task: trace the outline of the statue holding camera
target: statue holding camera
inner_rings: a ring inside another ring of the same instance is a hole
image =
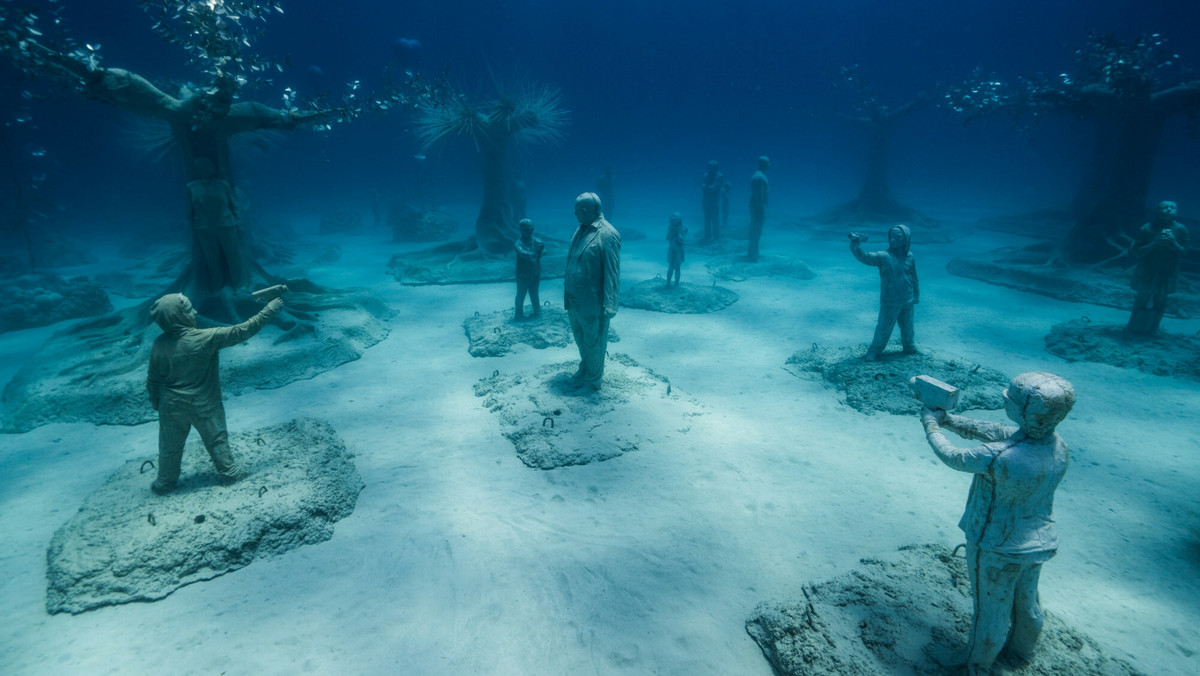
[[[1180,259],[1186,251],[1189,241],[1189,233],[1186,227],[1176,222],[1177,205],[1171,201],[1159,202],[1154,220],[1142,226],[1133,250],[1138,259],[1131,282],[1131,288],[1137,292],[1127,329],[1131,332],[1139,334],[1149,334],[1157,331],[1166,308],[1167,297],[1177,289]]]
[[[868,240],[868,236],[855,232],[849,233],[851,252],[861,263],[879,268],[881,287],[879,315],[873,340],[864,357],[867,361],[875,361],[885,348],[895,326],[899,323],[903,352],[907,354],[916,354],[914,331],[914,316],[915,306],[919,301],[919,287],[914,257],[911,251],[911,233],[906,225],[895,225],[888,231],[888,250],[868,253],[862,251],[861,244]]]
[[[941,461],[952,468],[974,474],[960,528],[965,532],[967,567],[975,609],[967,645],[947,666],[965,667],[968,674],[987,673],[998,657],[1015,666],[1031,662],[1044,617],[1037,595],[1041,565],[1057,554],[1058,538],[1052,513],[1054,494],[1067,469],[1069,457],[1067,446],[1054,430],[1074,406],[1075,394],[1070,382],[1049,373],[1031,372],[1016,376],[1003,392],[1006,414],[1018,427],[967,418],[933,407],[955,403],[956,389],[924,375],[909,381],[917,397],[925,406],[921,415],[928,442]],[[964,449],[953,445],[942,432],[943,427],[966,439],[984,441],[983,445]]]

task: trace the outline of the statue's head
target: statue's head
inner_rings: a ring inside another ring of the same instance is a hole
[[[1072,385],[1066,379],[1044,372],[1027,372],[1014,377],[1007,388],[1003,392],[1006,413],[1010,419],[1018,424],[1031,438],[1040,439],[1053,433],[1056,427],[1070,412],[1075,402],[1075,392]]]
[[[770,160],[768,156],[763,155],[758,157],[757,161],[759,170],[764,171],[769,169],[770,164]]]
[[[600,197],[594,193],[588,192],[580,195],[576,198],[575,205],[575,213],[580,224],[590,224],[596,221],[602,215]]]
[[[709,175],[715,175],[718,171],[719,167],[719,163],[715,160],[710,160],[707,165],[707,171]]]
[[[896,250],[905,254],[909,251],[911,244],[911,232],[907,225],[899,224],[889,229],[888,236],[889,249]]]
[[[1178,211],[1177,204],[1172,201],[1161,201],[1157,207],[1157,213],[1160,218],[1167,218],[1174,219]]]
[[[682,225],[682,216],[680,212],[676,211],[671,214],[669,218],[669,222],[672,227],[678,227]]]
[[[534,229],[534,225],[531,219],[526,218],[519,221],[519,227],[522,237],[526,238],[532,235]]]
[[[185,328],[195,328],[196,312],[190,301],[185,295],[178,293],[163,295],[152,304],[150,311],[151,317],[166,334],[177,333]]]

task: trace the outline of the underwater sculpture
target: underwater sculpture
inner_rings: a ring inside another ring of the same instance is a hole
[[[723,210],[727,214],[727,209],[722,209],[723,204],[727,203],[728,195],[731,186],[719,170],[719,163],[715,160],[711,160],[708,164],[701,183],[702,195],[702,203],[704,222],[703,241],[708,242],[719,238],[722,224],[721,219]]]
[[[423,148],[428,150],[451,135],[466,135],[474,141],[482,160],[483,193],[474,236],[463,242],[447,245],[463,253],[476,251],[485,258],[490,255],[504,256],[510,252],[518,233],[510,200],[508,151],[515,143],[556,142],[562,137],[561,129],[566,123],[567,111],[562,108],[559,91],[549,86],[528,86],[516,89],[501,89],[484,104],[471,103],[465,96],[455,96],[444,102],[431,100],[421,104],[416,115],[414,131]]]
[[[668,242],[668,258],[667,287],[672,285],[672,276],[674,276],[674,285],[678,286],[680,279],[680,269],[685,256],[684,247],[687,230],[683,225],[682,217],[680,213],[676,211],[671,214],[666,238]]]
[[[1200,79],[1187,79],[1193,72],[1177,63],[1179,56],[1160,34],[1147,34],[1127,41],[1110,34],[1092,34],[1075,54],[1076,69],[1068,73],[1052,72],[1022,77],[1013,85],[984,74],[947,92],[942,105],[968,121],[994,114],[1043,116],[1048,112],[1059,112],[1097,124],[1090,161],[1070,208],[1073,228],[1049,254],[1037,250],[1043,262],[1063,262],[1078,266],[1096,264],[1106,267],[1127,261],[1134,228],[1143,221],[1158,152],[1165,145],[1163,134],[1171,117],[1193,116],[1200,111]]]
[[[915,306],[919,301],[919,287],[914,257],[911,251],[911,233],[906,225],[897,225],[888,230],[889,248],[885,251],[866,253],[861,250],[861,243],[867,241],[867,236],[855,232],[849,233],[850,247],[852,253],[861,263],[879,268],[881,286],[879,315],[873,340],[863,359],[870,361],[877,359],[885,348],[894,328],[898,322],[900,328],[903,351],[910,354],[917,353],[914,334],[914,316]]]
[[[958,525],[966,535],[967,567],[974,605],[971,631],[964,651],[948,661],[954,666],[964,666],[971,675],[987,673],[998,656],[1016,666],[1030,662],[1045,619],[1037,596],[1040,566],[1055,555],[1059,544],[1052,514],[1054,493],[1069,466],[1069,449],[1054,430],[1075,405],[1075,391],[1069,381],[1041,371],[1017,375],[1003,392],[1006,414],[1019,428],[976,420],[925,407],[921,416],[928,442],[940,460],[952,468],[974,474],[964,513]],[[943,425],[965,439],[986,441],[983,445],[964,450],[950,443],[941,430]]]
[[[235,482],[244,475],[230,452],[219,375],[219,350],[238,344],[257,334],[284,305],[281,295],[287,287],[277,286],[256,293],[264,297],[275,296],[252,318],[235,326],[201,329],[196,327],[196,312],[186,295],[175,293],[162,296],[152,306],[149,314],[164,332],[155,341],[151,351],[146,386],[151,405],[159,415],[159,448],[158,475],[150,488],[155,494],[164,495],[174,490],[178,481],[185,441],[192,427],[196,428],[223,482]]]
[[[1154,220],[1141,226],[1133,251],[1138,259],[1130,285],[1137,293],[1127,327],[1132,333],[1147,334],[1157,331],[1166,309],[1167,297],[1176,290],[1178,284],[1180,259],[1186,252],[1189,242],[1189,233],[1186,227],[1176,222],[1177,205],[1171,201],[1159,202]]]
[[[765,173],[769,168],[770,162],[768,156],[760,156],[757,161],[758,169],[751,177],[751,195],[749,205],[750,217],[748,253],[748,261],[757,262],[759,255],[759,244],[765,220],[765,216],[769,193],[769,185]]]
[[[580,354],[580,365],[572,380],[576,384],[598,390],[601,386],[608,340],[608,328],[610,320],[617,312],[619,303],[621,236],[604,217],[599,197],[593,193],[583,193],[576,198],[575,211],[579,226],[571,240],[564,279],[564,307],[567,311],[572,333]]]
[[[532,305],[531,317],[539,317],[541,313],[539,290],[541,275],[541,261],[545,247],[542,241],[533,237],[534,226],[530,219],[522,219],[519,223],[521,237],[514,242],[514,247],[517,253],[516,268],[516,277],[517,289],[515,303],[514,319],[519,320],[524,318],[523,308],[526,293],[529,297]]]
[[[195,174],[197,178],[187,183],[188,201],[188,218],[198,250],[201,283],[210,291],[224,287],[239,288],[244,273],[241,257],[241,231],[237,200],[232,187],[228,182],[217,177],[215,165],[208,157],[202,157],[195,160]]]

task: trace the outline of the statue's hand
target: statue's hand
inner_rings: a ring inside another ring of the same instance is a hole
[[[869,237],[866,235],[856,232],[852,232],[848,234],[848,238],[853,242],[859,242],[859,243],[868,241]]]
[[[284,308],[284,301],[280,298],[275,298],[266,304],[266,309],[273,313],[277,313]]]

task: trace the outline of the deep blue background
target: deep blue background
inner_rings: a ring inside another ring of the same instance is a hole
[[[573,197],[590,188],[606,163],[614,166],[619,186],[614,222],[623,216],[662,219],[673,210],[698,211],[700,176],[708,159],[718,159],[735,187],[734,200],[740,210],[756,155],[769,154],[772,158],[773,218],[788,220],[853,198],[863,166],[864,138],[840,113],[849,112],[851,98],[837,76],[841,66],[855,64],[883,97],[898,104],[925,88],[967,77],[976,67],[1005,79],[1022,74],[1068,72],[1089,31],[1129,37],[1156,31],[1166,36],[1183,63],[1200,69],[1200,23],[1194,2],[980,0],[692,1],[610,0],[606,2],[439,0],[414,2],[291,0],[269,22],[259,53],[290,56],[292,68],[249,96],[275,106],[286,84],[307,92],[324,85],[337,92],[348,79],[376,84],[399,36],[422,41],[422,70],[433,75],[448,67],[454,82],[468,92],[488,93],[491,74],[558,86],[572,118],[561,146],[523,149],[535,219],[570,224]],[[936,217],[979,211],[1007,212],[1064,205],[1077,185],[1092,141],[1088,123],[1053,116],[1022,135],[1001,118],[965,127],[946,112],[930,107],[896,128],[891,179],[897,198]],[[153,164],[131,148],[137,124],[126,114],[64,94],[29,107],[35,121],[12,129],[22,151],[45,147],[44,159],[19,159],[22,170],[47,172],[44,207],[56,227],[86,230],[113,223],[182,228],[182,172],[171,162]],[[289,132],[269,149],[248,154],[238,166],[238,179],[261,221],[310,222],[338,206],[369,211],[370,193],[378,189],[385,203],[414,201],[416,148],[403,112],[342,125],[327,133]],[[134,70],[163,85],[191,78],[177,49],[156,40],[149,16],[128,0],[67,1],[70,31],[78,40],[101,44],[105,64]],[[1168,129],[1149,200],[1175,198],[1184,216],[1200,215],[1199,145],[1182,120],[1174,120]],[[427,154],[431,199],[454,206],[475,204],[479,191],[478,162],[469,140],[456,139]],[[4,65],[4,116],[9,121],[22,106],[10,69]],[[311,64],[324,73],[314,80]]]

